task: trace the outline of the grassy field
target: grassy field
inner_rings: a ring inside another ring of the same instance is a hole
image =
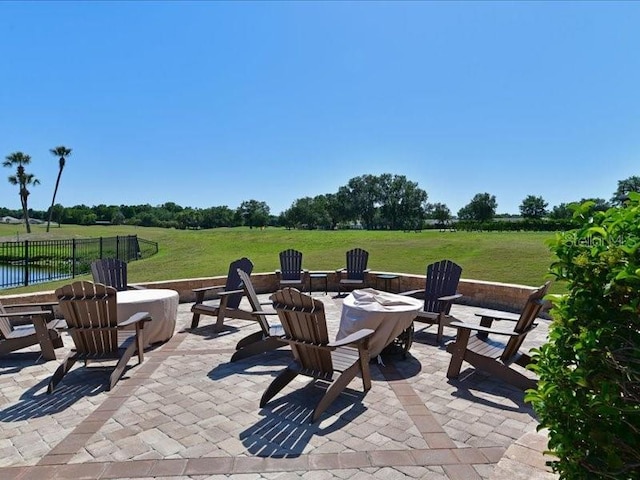
[[[530,285],[540,285],[545,279],[553,257],[545,241],[553,237],[551,233],[521,232],[450,232],[430,231],[414,232],[360,231],[355,230],[326,231],[287,230],[278,228],[256,229],[240,228],[193,231],[125,226],[79,226],[63,225],[59,228],[55,227],[47,234],[44,226],[33,226],[31,235],[27,236],[22,226],[0,224],[0,241],[14,241],[18,239],[81,238],[137,234],[141,238],[159,242],[159,253],[147,259],[131,262],[129,266],[130,283],[222,275],[226,274],[229,262],[245,255],[254,262],[256,272],[272,271],[279,267],[278,252],[287,248],[294,248],[304,252],[304,267],[311,270],[333,270],[344,265],[345,251],[354,247],[360,247],[370,251],[369,268],[375,270],[424,274],[428,263],[445,258],[451,259],[463,267],[463,278]],[[3,291],[8,294],[52,289],[69,281],[60,281]]]

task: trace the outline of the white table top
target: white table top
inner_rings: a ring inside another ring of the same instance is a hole
[[[127,303],[141,303],[169,298],[179,295],[177,291],[169,289],[137,289],[135,290],[131,290],[121,291],[117,293],[117,301]]]
[[[353,290],[343,301],[343,305],[360,310],[372,312],[401,312],[416,311],[423,307],[423,301],[418,299],[393,293],[376,290],[372,288]]]

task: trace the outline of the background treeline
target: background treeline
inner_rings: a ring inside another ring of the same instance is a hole
[[[102,205],[92,206],[80,205],[65,207],[59,204],[53,205],[51,219],[60,224],[92,225],[97,223],[187,229],[247,226],[251,228],[278,226],[294,229],[337,229],[360,228],[370,230],[415,230],[431,228],[452,228],[468,230],[509,231],[517,230],[546,231],[564,230],[575,226],[572,219],[572,204],[563,203],[550,209],[542,197],[528,194],[520,205],[520,215],[497,215],[497,197],[488,193],[478,193],[454,216],[444,203],[428,203],[428,193],[402,175],[383,174],[378,176],[366,175],[352,178],[334,193],[296,199],[290,207],[279,215],[272,215],[266,202],[253,199],[243,201],[239,207],[217,206],[206,208],[183,207],[172,202],[156,206],[146,205]],[[627,193],[640,190],[640,176],[618,181],[618,187],[610,201],[599,198],[587,199],[576,199],[576,204],[588,201],[594,210],[604,210],[622,203]],[[49,217],[49,211],[28,210],[29,218],[45,221]],[[22,211],[0,208],[0,216],[23,218]]]

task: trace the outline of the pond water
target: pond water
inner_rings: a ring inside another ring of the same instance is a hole
[[[0,289],[24,286],[24,268],[20,265],[12,265],[0,264]],[[67,278],[67,276],[63,275],[58,271],[54,269],[50,269],[30,267],[28,278],[28,284],[40,283]]]

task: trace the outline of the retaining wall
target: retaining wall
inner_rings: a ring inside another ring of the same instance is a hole
[[[516,312],[522,307],[531,291],[538,286],[529,286],[465,279],[461,279],[458,290],[463,296],[457,303],[488,308]],[[226,276],[173,280],[137,284],[150,288],[166,288],[173,289],[179,292],[181,302],[193,302],[195,298],[192,289],[215,285],[224,285]],[[398,281],[394,280],[389,285],[396,290],[403,291],[424,289],[425,275],[402,274],[393,272],[370,272],[369,277],[369,286],[375,288],[383,285],[376,282],[376,274],[395,274],[400,275]],[[0,302],[6,305],[21,303],[30,303],[55,301],[54,290],[26,294],[4,295],[0,297]],[[274,272],[267,273],[252,273],[251,278],[257,293],[267,293],[275,291],[278,287],[278,281]],[[323,272],[327,274],[329,291],[337,291],[338,283],[338,278],[335,272]],[[320,281],[315,281],[314,289],[321,288]],[[213,290],[208,298],[215,297]]]

